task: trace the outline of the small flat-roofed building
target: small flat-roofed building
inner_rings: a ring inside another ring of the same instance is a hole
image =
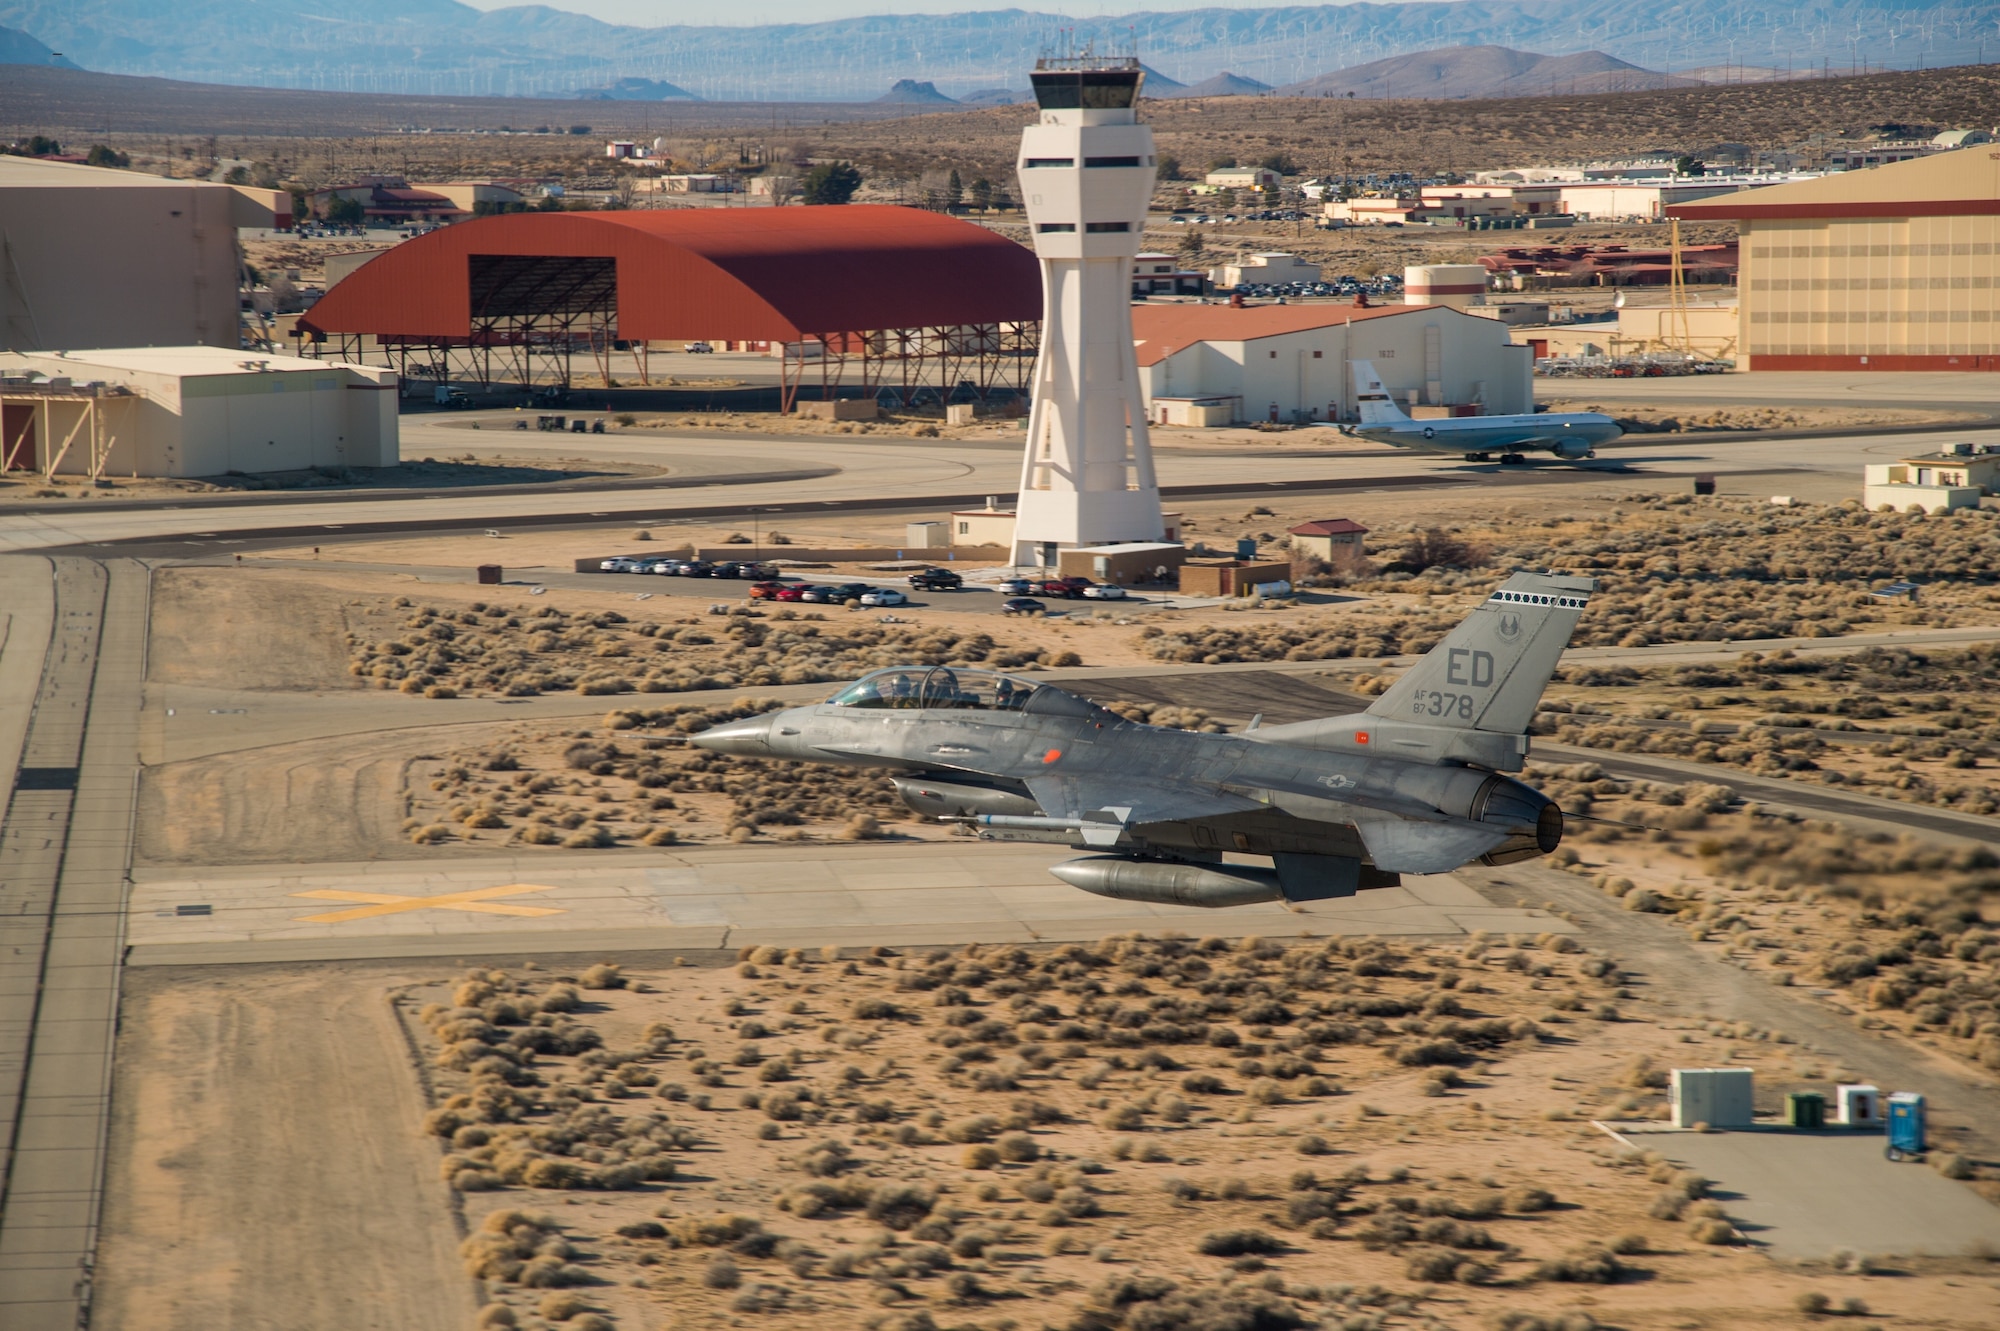
[[[1929,512],[1942,512],[1961,507],[1977,507],[1984,496],[1991,494],[2000,483],[2000,447],[1956,443],[1935,454],[1916,455],[1891,463],[1866,465],[1863,504],[1872,510],[1887,507],[1900,511],[1919,509]]]
[[[6,469],[51,475],[189,477],[302,470],[313,467],[383,467],[398,463],[397,376],[391,371],[358,365],[195,346],[14,354],[0,353],[0,461]]]
[[[1206,276],[1200,271],[1183,269],[1172,255],[1161,253],[1142,253],[1135,256],[1133,271],[1133,297],[1140,298],[1156,295],[1203,295]]]
[[[1323,560],[1333,560],[1337,554],[1359,553],[1363,547],[1363,540],[1368,531],[1367,527],[1348,519],[1335,519],[1310,521],[1287,529],[1293,545],[1303,552]]]
[[[1224,168],[1206,173],[1203,184],[1216,189],[1277,189],[1282,183],[1282,175],[1271,168],[1253,166]]]
[[[1017,514],[1013,508],[1002,509],[997,506],[995,497],[989,497],[987,504],[983,509],[956,511],[949,515],[949,543],[954,546],[1006,546],[1011,548]]]
[[[1058,577],[1080,576],[1124,586],[1164,582],[1185,564],[1187,551],[1177,540],[1154,543],[1128,543],[1061,550],[1058,555]]]
[[[1290,588],[1291,564],[1283,562],[1234,559],[1230,560],[1191,562],[1182,565],[1179,590],[1188,595],[1226,597],[1258,595],[1260,591],[1282,593]]]
[[[1222,265],[1212,271],[1211,275],[1217,287],[1230,288],[1251,284],[1271,284],[1319,281],[1321,274],[1320,266],[1286,252],[1265,252],[1251,255],[1240,262]]]

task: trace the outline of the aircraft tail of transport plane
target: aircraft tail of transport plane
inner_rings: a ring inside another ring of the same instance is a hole
[[[1358,425],[1341,427],[1344,434],[1394,446],[1461,455],[1468,460],[1486,461],[1497,451],[1503,464],[1524,462],[1524,451],[1547,451],[1562,461],[1579,461],[1594,456],[1595,446],[1620,438],[1623,432],[1612,418],[1600,413],[1549,413],[1414,420],[1398,407],[1370,360],[1356,360],[1352,366],[1360,418]]]
[[[1511,775],[1524,767],[1528,723],[1595,585],[1589,578],[1517,572],[1363,712],[1225,734],[1204,734],[1133,723],[1060,686],[979,669],[915,665],[876,670],[822,702],[728,723],[690,737],[695,746],[728,754],[890,769],[898,792],[913,811],[970,828],[985,840],[1041,842],[1100,852],[1051,866],[1054,877],[1101,896],[1159,904],[1210,907],[1337,898],[1474,863],[1503,864],[1550,853],[1561,843],[1564,817],[1552,801]]]

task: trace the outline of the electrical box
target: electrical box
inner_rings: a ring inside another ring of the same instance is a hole
[[[1786,1098],[1785,1121],[1788,1126],[1800,1130],[1819,1130],[1825,1126],[1826,1099],[1820,1092],[1789,1092]]]
[[[1865,1084],[1840,1084],[1835,1089],[1835,1123],[1853,1127],[1880,1128],[1883,1122],[1882,1094],[1877,1086]]]
[[[1700,1069],[1673,1069],[1670,1075],[1670,1101],[1673,1125],[1688,1129],[1702,1123],[1714,1128],[1746,1128],[1754,1125],[1753,1070],[1748,1068],[1704,1068]]]

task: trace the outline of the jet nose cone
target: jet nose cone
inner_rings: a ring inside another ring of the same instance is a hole
[[[774,718],[767,715],[723,724],[695,734],[689,741],[693,746],[710,751],[745,756],[771,756],[770,733]]]

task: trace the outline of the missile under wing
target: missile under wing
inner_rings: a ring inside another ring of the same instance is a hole
[[[1501,864],[1550,853],[1563,836],[1563,814],[1549,799],[1509,774],[1524,766],[1529,721],[1595,584],[1588,578],[1522,572],[1511,577],[1364,712],[1225,735],[1198,734],[1129,722],[1073,693],[1035,680],[979,670],[916,666],[875,671],[823,702],[726,724],[692,737],[696,746],[723,753],[891,769],[906,804],[928,816],[968,824],[986,839],[1044,841],[1102,852],[1054,866],[1055,876],[1091,892],[1125,899],[1203,906],[1333,898],[1472,863]]]

